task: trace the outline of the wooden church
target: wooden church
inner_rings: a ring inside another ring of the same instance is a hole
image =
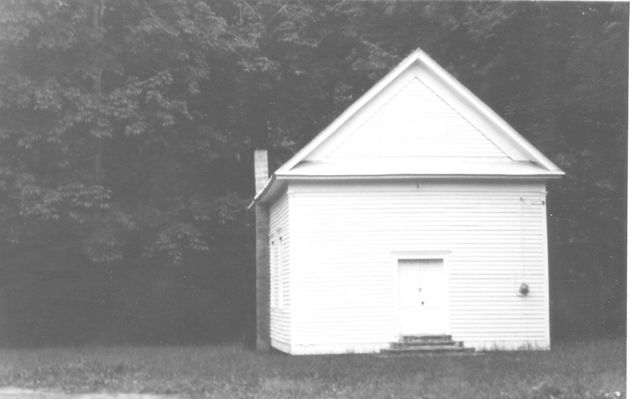
[[[268,176],[266,151],[255,153],[257,242],[257,346],[262,349],[270,347],[291,354],[324,354],[414,350],[430,344],[437,348],[506,349],[550,349],[549,300],[546,209],[546,182],[561,177],[564,173],[501,118],[421,50],[414,51],[287,162]]]

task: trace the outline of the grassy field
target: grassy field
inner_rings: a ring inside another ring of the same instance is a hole
[[[279,354],[260,354],[235,346],[173,347],[103,347],[0,350],[0,386],[62,390],[66,392],[131,392],[180,394],[184,397],[249,398],[474,398],[523,398],[542,399],[571,398],[625,398],[625,342],[621,340],[602,340],[591,342],[556,345],[551,352],[496,352],[475,356],[444,356],[387,358],[365,355],[291,357]]]

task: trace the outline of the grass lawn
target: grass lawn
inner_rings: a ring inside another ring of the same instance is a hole
[[[474,398],[527,398],[540,399],[569,398],[612,398],[625,397],[625,342],[621,340],[602,340],[590,342],[556,345],[551,352],[495,352],[477,356],[445,356],[384,358],[368,355],[315,356],[293,357],[277,354],[260,354],[235,346],[171,347],[107,347],[24,349],[0,349],[0,386],[62,390],[66,392],[131,392],[180,394],[184,397],[249,398]]]

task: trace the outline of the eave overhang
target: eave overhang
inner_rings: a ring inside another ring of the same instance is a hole
[[[286,187],[290,181],[299,182],[345,181],[350,182],[391,181],[415,181],[420,180],[443,181],[487,180],[496,181],[542,181],[560,179],[565,173],[561,171],[552,171],[554,172],[514,175],[516,174],[467,174],[463,173],[453,174],[393,174],[371,175],[301,175],[293,174],[287,175],[273,174],[261,192],[257,194],[248,207],[249,208],[253,207],[256,203],[263,204],[267,203]]]

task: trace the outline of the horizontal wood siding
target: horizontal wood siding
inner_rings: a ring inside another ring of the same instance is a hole
[[[545,205],[546,192],[544,183],[471,183],[424,182],[419,183],[310,183],[292,184],[290,188],[291,210],[292,267],[294,282],[292,341],[296,348],[304,348],[305,353],[318,353],[317,346],[349,350],[358,347],[373,347],[396,340],[398,336],[397,273],[397,251],[428,251],[448,253],[446,267],[449,295],[448,313],[450,333],[456,339],[482,346],[511,347],[516,342],[549,345]],[[530,295],[523,297],[517,295],[519,286],[524,282],[530,286]]]
[[[475,157],[490,157],[507,158],[505,154],[478,129],[447,103],[417,77],[407,82],[393,97],[350,134],[347,139],[330,153],[329,158],[368,157],[458,157],[462,158]]]
[[[306,157],[306,161],[321,162],[333,162],[357,158],[380,158],[399,159],[403,157],[421,159],[428,157],[443,159],[472,159],[476,158],[507,159],[518,161],[529,160],[511,141],[506,139],[500,128],[479,113],[474,106],[462,98],[424,67],[416,64],[400,75],[348,120],[332,135]]]
[[[282,301],[274,301],[273,294],[273,289],[274,281],[271,282],[272,296],[270,314],[270,327],[271,343],[276,349],[287,351],[290,344],[290,310],[291,306],[290,289],[290,253],[291,243],[289,227],[289,199],[286,192],[270,206],[270,249],[273,239],[277,243],[279,237],[282,237],[282,253],[279,272],[282,282],[279,286],[281,290],[278,294],[282,296]],[[273,265],[274,250],[270,250],[270,265]],[[272,278],[275,278],[273,270],[270,273]],[[279,306],[279,302],[283,305]]]

